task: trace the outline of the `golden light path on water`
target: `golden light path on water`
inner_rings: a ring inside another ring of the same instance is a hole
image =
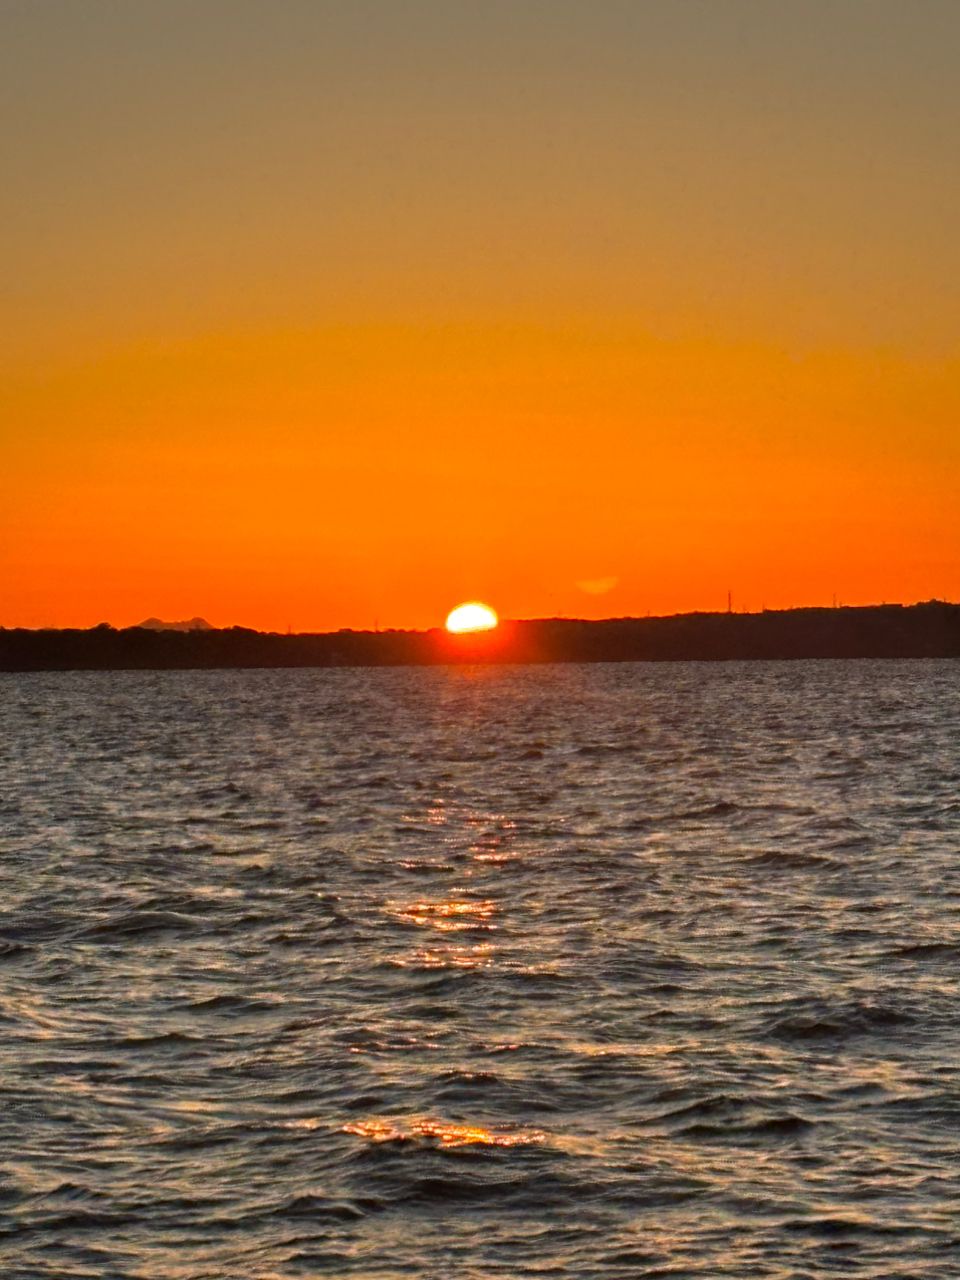
[[[485,1126],[460,1124],[427,1117],[421,1117],[412,1120],[395,1122],[387,1119],[373,1119],[366,1121],[349,1123],[343,1126],[343,1132],[362,1137],[376,1143],[420,1141],[434,1142],[443,1147],[484,1146],[511,1147],[542,1143],[546,1136],[539,1130],[498,1131]]]

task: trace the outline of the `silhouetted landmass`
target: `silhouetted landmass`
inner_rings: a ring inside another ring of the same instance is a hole
[[[910,606],[888,605],[838,609],[810,608],[752,614],[697,613],[665,617],[594,620],[549,619],[504,623],[494,632],[453,636],[442,630],[377,632],[344,630],[333,633],[281,635],[240,628],[180,631],[133,628],[117,630],[104,624],[88,630],[0,629],[0,671],[26,671],[85,669],[172,669],[426,665],[453,663],[506,663],[843,658],[960,658],[960,604],[933,601]]]
[[[168,622],[155,617],[151,617],[138,624],[140,628],[159,631],[205,631],[213,629],[210,623],[201,617],[196,617],[185,620]]]

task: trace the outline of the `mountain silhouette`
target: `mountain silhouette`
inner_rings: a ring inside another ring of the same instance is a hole
[[[214,629],[211,624],[201,617],[195,617],[187,620],[166,622],[156,617],[151,617],[137,624],[142,629],[156,631],[173,631],[180,632],[209,631]]]

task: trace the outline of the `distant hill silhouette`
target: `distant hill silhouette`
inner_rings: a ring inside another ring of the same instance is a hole
[[[511,663],[842,658],[960,658],[960,604],[932,601],[911,606],[887,605],[852,608],[809,608],[751,614],[697,613],[663,617],[602,620],[548,619],[502,623],[497,630],[456,636],[443,630],[374,632],[345,630],[331,633],[280,635],[241,628],[172,630],[144,626],[118,630],[104,624],[89,630],[0,629],[0,670],[155,669],[432,665],[450,663]]]
[[[201,617],[195,617],[188,620],[167,622],[155,617],[151,617],[138,624],[139,628],[156,631],[175,631],[179,632],[208,631],[214,629],[211,624]]]

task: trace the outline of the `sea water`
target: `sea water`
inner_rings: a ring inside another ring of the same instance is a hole
[[[534,1277],[957,1277],[960,1268],[960,663],[824,662],[216,672],[78,673],[0,676],[0,1274],[20,1280],[264,1280],[318,1276],[429,1280]]]

